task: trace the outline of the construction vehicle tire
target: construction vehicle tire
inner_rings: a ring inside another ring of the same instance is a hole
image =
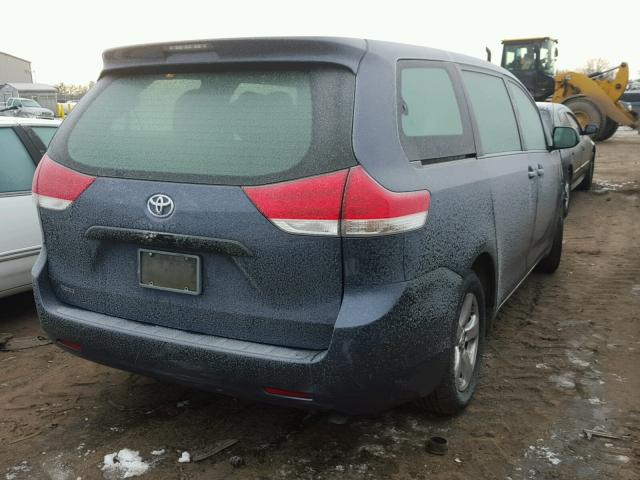
[[[597,137],[598,141],[604,141],[608,139],[615,134],[618,128],[619,124],[607,117],[604,127],[603,131],[598,133]]]
[[[606,118],[597,104],[585,97],[573,97],[575,98],[570,98],[564,102],[564,105],[571,109],[581,125],[582,128],[585,128],[587,124],[595,124],[598,128],[598,132],[590,137],[595,141],[599,141],[601,135],[603,134],[606,127]]]

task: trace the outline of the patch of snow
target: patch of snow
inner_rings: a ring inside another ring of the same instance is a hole
[[[544,363],[538,363],[537,365],[536,363],[536,368],[539,369],[547,369],[551,368],[549,367]]]
[[[575,389],[575,383],[574,379],[575,375],[573,372],[567,372],[557,375],[550,375],[549,380],[557,386],[561,388],[568,389]]]
[[[191,405],[189,400],[185,400],[183,401],[177,402],[177,408],[185,408]]]
[[[591,405],[600,405],[604,403],[603,401],[598,398],[594,397],[595,398],[589,398],[588,401]]]
[[[135,451],[125,448],[117,452],[110,454],[104,456],[104,462],[101,469],[104,473],[106,478],[110,480],[129,478],[145,474],[149,469],[149,465],[143,461],[139,454],[139,451]]]
[[[180,458],[178,460],[179,463],[188,463],[192,460],[191,459],[189,452],[185,451],[183,451]]]
[[[545,459],[551,464],[555,466],[561,463],[561,460],[556,453],[552,451],[549,447],[543,446],[534,446],[529,446],[530,453],[535,454],[538,458]]]
[[[19,473],[26,473],[30,472],[32,468],[29,465],[27,461],[23,461],[18,465],[14,466],[9,469],[6,475],[6,480],[12,480],[16,479]]]
[[[618,455],[615,457],[619,462],[624,463],[628,463],[630,460],[631,459],[627,456],[623,455]]]
[[[159,450],[155,450],[151,451],[151,455],[158,456],[165,454],[165,449],[157,449]]]
[[[590,363],[577,357],[575,353],[570,351],[566,352],[567,357],[571,363],[577,366],[584,368],[589,367]]]

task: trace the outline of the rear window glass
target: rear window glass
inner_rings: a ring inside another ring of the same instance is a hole
[[[399,61],[398,96],[398,122],[403,149],[411,161],[426,161],[452,157],[464,156],[475,153],[475,149],[468,115],[463,106],[464,102],[459,94],[461,90],[457,82],[457,78],[451,67],[441,62],[410,60]]]
[[[351,142],[351,131],[355,77],[348,71],[338,68],[308,66],[303,69],[247,70],[208,72],[143,74],[106,78],[99,82],[97,91],[91,102],[78,108],[74,124],[66,125],[53,143],[53,158],[87,173],[109,176],[207,183],[250,185],[297,178],[344,168],[354,164]]]

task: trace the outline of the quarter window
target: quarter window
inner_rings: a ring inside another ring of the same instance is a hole
[[[487,74],[469,71],[463,71],[463,79],[476,120],[483,153],[488,154],[521,150],[521,146],[514,111],[504,83],[501,78]]]
[[[33,175],[35,171],[35,166],[27,151],[22,143],[11,128],[0,128],[0,193],[19,192],[30,191]]]
[[[398,123],[403,147],[410,160],[426,160],[462,156],[475,153],[468,114],[461,106],[465,104],[459,96],[460,89],[455,74],[450,67],[438,62],[416,61],[399,61]]]
[[[547,146],[539,113],[528,94],[527,94],[520,88],[511,82],[508,82],[515,106],[518,112],[520,123],[520,127],[526,150],[544,150]]]

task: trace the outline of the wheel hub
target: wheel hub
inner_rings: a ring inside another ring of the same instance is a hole
[[[454,348],[455,359],[454,366],[456,381],[456,386],[459,391],[465,391],[469,386],[473,377],[477,360],[479,336],[479,311],[477,299],[474,293],[467,293],[464,299],[459,318],[457,334],[457,342]]]

